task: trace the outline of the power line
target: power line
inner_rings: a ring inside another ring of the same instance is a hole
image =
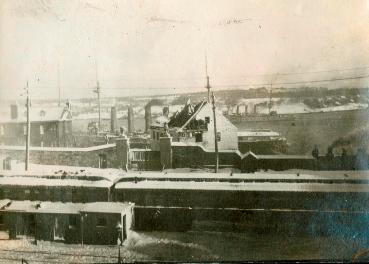
[[[319,73],[340,72],[360,70],[368,70],[369,66],[363,66],[361,67],[347,68],[316,71],[289,72],[279,73],[278,72],[272,73],[249,74],[243,75],[238,75],[230,76],[226,78],[222,77],[223,79],[227,79],[231,78],[233,79],[238,77],[243,78],[257,76],[284,76],[293,75],[314,74]],[[99,80],[104,82],[109,81],[134,81],[138,80],[143,81],[154,81],[152,82],[161,81],[165,81],[198,80],[202,80],[205,78],[202,76],[193,76],[193,77],[171,78],[120,78],[122,77],[116,78],[99,78]],[[86,81],[88,80],[83,80],[79,79],[78,81],[88,82]],[[45,79],[49,81],[54,81],[54,79]],[[68,81],[72,81],[74,80],[70,80]]]
[[[339,81],[344,81],[360,79],[364,79],[369,77],[369,73],[368,75],[355,76],[338,78],[314,80],[301,81],[285,82],[273,82],[273,85],[295,85],[300,84],[319,83]],[[202,88],[204,87],[194,85],[192,86],[166,86],[162,86],[154,87],[146,86],[148,87],[142,86],[118,87],[106,87],[105,90],[130,90],[135,89],[156,90],[160,90],[165,89],[169,90],[184,89],[193,89]],[[226,84],[212,85],[212,87],[217,88],[238,87],[259,86],[263,86],[270,85],[270,82],[264,82],[260,83],[250,83],[230,84]],[[39,89],[51,89],[48,87],[36,87]],[[79,86],[65,86],[69,88],[75,88]],[[85,88],[81,87],[78,89],[91,89],[88,87]]]

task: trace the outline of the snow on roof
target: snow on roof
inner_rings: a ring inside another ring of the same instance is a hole
[[[41,202],[39,207],[36,211],[40,213],[44,213],[63,214],[78,214],[85,205],[81,203],[72,203],[52,202]]]
[[[245,157],[251,156],[255,157],[257,159],[269,159],[273,160],[278,159],[288,160],[293,159],[315,159],[311,156],[305,155],[268,155],[262,155],[256,154],[250,151],[243,155],[242,159],[247,158]]]
[[[13,165],[11,170],[0,170],[0,176],[13,177],[29,177],[58,179],[62,178],[71,179],[96,180],[102,180],[104,179],[112,181],[126,174],[125,172],[119,169],[109,168],[104,169],[88,167],[72,166],[54,165],[34,164],[30,164],[30,169],[27,171],[24,170],[24,163],[23,162]]]
[[[101,213],[121,213],[130,208],[135,204],[129,203],[103,202],[87,203],[77,203],[47,202],[33,201],[25,200],[27,201],[22,201],[0,200],[0,208],[5,211],[12,211],[27,212],[38,213],[61,214],[79,214],[80,212]]]
[[[121,213],[129,208],[130,208],[134,205],[130,203],[121,203],[113,202],[115,203],[109,202],[95,202],[93,203],[84,204],[86,205],[79,211],[89,213]]]
[[[15,186],[13,185],[22,186],[82,186],[86,187],[107,188],[112,185],[112,182],[105,180],[89,181],[85,180],[67,179],[48,179],[44,178],[26,177],[0,177],[0,185],[8,185]]]
[[[5,207],[4,210],[9,211],[13,211],[30,212],[34,211],[37,209],[37,205],[41,204],[40,203],[39,201],[32,201],[26,200],[24,201],[10,201],[12,202],[8,205],[10,206]]]
[[[261,137],[278,137],[281,135],[277,132],[273,131],[261,131],[253,130],[251,131],[241,131],[237,132],[238,137],[243,136]]]
[[[155,119],[155,120],[151,125],[151,126],[156,127],[164,127],[165,124],[169,122],[169,121],[168,117],[164,116],[159,116],[159,117]]]
[[[173,181],[201,181],[202,179],[208,181],[252,181],[261,180],[265,181],[270,180],[276,181],[277,180],[314,180],[325,181],[339,180],[362,181],[369,181],[369,171],[318,171],[300,170],[274,171],[270,170],[267,172],[243,173],[219,173],[213,173],[197,171],[198,172],[176,172],[178,169],[173,169],[168,172],[150,172],[146,171],[142,172],[136,172],[130,171],[118,180],[134,181],[134,179],[139,180],[146,180],[153,181],[157,180],[162,181],[166,180]]]
[[[39,151],[64,152],[87,152],[105,149],[117,147],[116,146],[115,142],[114,144],[107,144],[94,146],[81,148],[74,148],[64,147],[66,148],[60,147],[37,147],[31,146],[30,149],[32,151]],[[25,146],[14,146],[0,145],[0,150],[25,150]]]
[[[218,182],[184,182],[164,181],[166,182],[158,181],[142,181],[137,183],[129,182],[121,182],[116,185],[115,189],[145,189],[168,190],[193,190],[226,191],[239,191],[286,192],[369,192],[369,184],[337,184],[315,183],[272,183],[268,182],[258,183],[240,183]]]
[[[6,206],[12,201],[8,199],[3,199],[5,200],[0,200],[0,210],[4,208]]]

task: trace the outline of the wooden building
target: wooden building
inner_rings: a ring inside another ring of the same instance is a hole
[[[11,239],[23,237],[34,240],[59,241],[67,243],[72,243],[110,245],[122,244],[129,236],[134,223],[133,212],[133,204],[129,203],[99,202],[82,204],[82,203],[41,202],[37,201],[18,201],[0,200],[0,214],[3,220],[2,230],[8,232]]]
[[[30,107],[30,146],[61,147],[70,146],[73,144],[72,129],[72,115],[69,103],[66,107],[54,107],[50,108]],[[26,114],[26,109],[23,107],[19,107],[16,105],[11,105],[10,111],[3,111],[0,121],[0,145],[24,145],[26,140],[27,123]]]

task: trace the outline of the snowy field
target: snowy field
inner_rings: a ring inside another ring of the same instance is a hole
[[[341,261],[346,260],[351,260],[354,255],[366,247],[356,241],[325,237],[304,237],[264,235],[239,233],[203,232],[192,231],[183,233],[175,232],[159,232],[133,233],[131,238],[121,249],[121,257],[123,262],[145,261],[214,261],[271,260],[316,260],[320,259]],[[21,259],[25,259],[30,263],[117,263],[118,257],[118,246],[110,246],[66,245],[61,243],[38,241],[37,245],[25,240],[0,240],[0,263],[20,263]]]

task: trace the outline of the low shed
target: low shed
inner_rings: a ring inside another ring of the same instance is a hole
[[[25,236],[37,240],[60,241],[67,243],[98,244],[105,244],[114,245],[123,243],[129,236],[130,231],[133,225],[133,204],[129,203],[102,202],[88,203],[84,204],[80,203],[45,202],[0,200],[0,213],[3,219],[3,229],[9,232],[9,238],[13,239],[21,236]]]
[[[133,226],[133,204],[129,203],[119,203],[99,202],[87,204],[81,211],[82,218],[83,238],[82,243],[91,244],[120,244],[129,237],[130,231]]]

